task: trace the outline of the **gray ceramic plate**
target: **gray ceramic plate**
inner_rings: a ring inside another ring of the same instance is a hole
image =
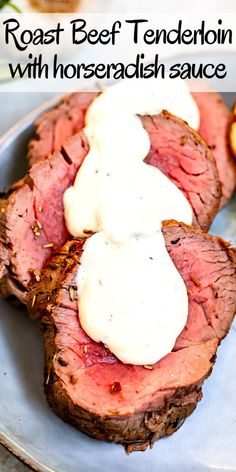
[[[91,439],[65,424],[52,413],[46,403],[43,392],[43,343],[36,324],[29,320],[25,311],[12,308],[5,301],[0,300],[0,441],[9,450],[35,470],[42,472],[86,472],[135,471],[142,472],[151,471],[166,472],[170,471],[183,472],[208,472],[213,469],[232,472],[236,470],[236,341],[236,323],[219,349],[217,362],[211,377],[206,382],[203,389],[204,396],[196,411],[172,437],[158,441],[152,450],[127,456],[121,446],[99,442]],[[0,142],[0,188],[10,183],[24,172],[27,161],[21,158],[25,154],[26,144],[32,132],[32,121],[38,113],[51,104],[47,103],[33,114],[32,114],[6,135]],[[236,226],[235,221],[236,199],[216,217],[212,231],[236,243]],[[227,95],[226,99],[232,101],[232,95]]]

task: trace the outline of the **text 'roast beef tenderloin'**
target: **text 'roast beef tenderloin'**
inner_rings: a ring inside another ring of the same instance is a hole
[[[68,139],[60,151],[51,155],[46,159],[36,162],[31,168],[25,178],[13,186],[0,203],[0,286],[1,294],[6,297],[14,296],[22,302],[26,302],[28,284],[32,276],[37,278],[46,261],[54,251],[70,238],[65,226],[63,208],[63,195],[66,188],[72,184],[78,169],[88,151],[88,144],[82,132]],[[173,181],[185,194],[192,206],[194,215],[193,225],[207,230],[211,222],[219,207],[220,195],[220,185],[215,161],[210,151],[205,143],[196,132],[192,130],[181,120],[171,115],[167,111],[154,117],[144,116],[142,122],[150,137],[151,145],[150,152],[145,161],[157,167]]]
[[[75,275],[78,269],[83,248],[84,240],[69,241],[50,261],[44,270],[40,281],[33,283],[28,305],[32,318],[41,316],[41,326],[45,340],[45,391],[49,404],[58,415],[93,437],[105,440],[119,442],[125,445],[129,451],[142,450],[162,436],[172,434],[195,408],[202,395],[201,386],[210,373],[216,357],[216,351],[221,339],[226,335],[232,321],[236,308],[236,253],[222,240],[175,221],[166,221],[163,225],[163,231],[168,252],[184,280],[188,290],[189,312],[186,326],[178,338],[172,352],[163,358],[153,366],[138,366],[123,364],[102,345],[91,340],[80,326],[78,315],[78,299]]]
[[[227,133],[228,125],[230,118],[230,113],[228,109],[220,95],[212,90],[209,92],[195,92],[192,94],[197,104],[200,114],[200,126],[199,133],[211,148],[216,161],[220,180],[222,187],[222,193],[220,207],[224,206],[228,201],[232,195],[236,184],[236,168],[234,160],[229,149]],[[98,93],[75,93],[65,98],[58,107],[42,115],[35,124],[36,138],[30,142],[28,155],[30,164],[48,156],[48,154],[61,149],[65,139],[76,132],[81,130],[84,125],[84,119],[87,108]]]

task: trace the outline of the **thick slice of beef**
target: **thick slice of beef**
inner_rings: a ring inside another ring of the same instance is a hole
[[[228,136],[228,127],[230,119],[230,112],[220,95],[217,92],[211,91],[209,92],[196,92],[192,94],[196,102],[200,112],[200,127],[199,132],[203,137],[212,150],[214,156],[216,160],[220,179],[222,186],[222,194],[220,207],[223,207],[228,201],[232,195],[236,184],[236,166],[230,150]]]
[[[38,118],[35,124],[35,131],[36,137],[30,141],[28,151],[28,157],[30,165],[32,165],[40,160],[48,157],[48,155],[56,151],[60,151],[67,138],[68,138],[81,131],[84,126],[84,122],[85,114],[89,106],[98,93],[93,92],[87,93],[81,92],[83,93],[77,93],[64,97],[58,106],[48,111]]]
[[[165,110],[161,115],[149,116],[142,118],[143,125],[150,137],[151,147],[146,162],[160,169],[185,195],[191,204],[194,214],[193,224],[197,227],[208,230],[215,215],[219,207],[219,201],[221,194],[221,187],[215,160],[207,147],[205,142],[196,131],[187,126],[183,129],[183,121],[179,118],[175,117]],[[170,120],[172,129],[170,133]]]
[[[32,284],[28,305],[32,318],[41,317],[41,326],[45,341],[45,391],[49,404],[58,415],[91,436],[100,439],[123,443],[129,451],[142,450],[162,436],[172,434],[195,408],[202,395],[200,386],[210,373],[216,357],[216,351],[221,339],[225,336],[233,319],[236,308],[236,253],[222,240],[174,221],[168,221],[163,223],[163,232],[168,252],[184,280],[188,290],[189,306],[188,320],[185,328],[177,340],[173,351],[154,365],[145,367],[123,364],[102,345],[91,340],[81,328],[78,315],[78,297],[75,277],[80,263],[84,240],[69,241],[48,263],[42,274],[40,281]]]
[[[82,132],[68,139],[62,148],[61,152],[57,152],[47,158],[34,164],[24,179],[14,186],[1,202],[2,210],[0,217],[0,273],[4,274],[0,282],[0,291],[4,297],[15,295],[21,302],[27,298],[27,286],[32,276],[37,278],[46,261],[56,249],[66,242],[69,236],[65,226],[63,207],[63,195],[66,188],[72,184],[80,165],[88,151],[88,144]],[[204,141],[180,119],[173,116],[166,111],[154,117],[142,117],[143,124],[150,136],[151,144],[151,150],[145,161],[159,168],[185,193],[192,206],[194,215],[194,225],[207,230],[218,209],[220,197],[220,185],[216,165],[210,151]]]
[[[39,273],[46,261],[56,249],[62,245],[70,237],[64,221],[63,193],[73,182],[77,171],[88,151],[88,144],[82,133],[72,137],[63,147],[62,151],[54,153],[44,160],[33,165],[25,177],[12,187],[0,200],[0,292],[5,297],[15,297],[21,302],[26,303],[27,291],[28,284],[32,277],[38,278]]]
[[[228,125],[230,117],[230,113],[222,98],[217,92],[212,91],[210,92],[195,92],[192,94],[198,106],[200,113],[200,134],[212,149],[216,162],[222,187],[222,194],[220,208],[228,202],[234,190],[236,183],[236,166],[229,149],[227,133]],[[87,108],[96,96],[96,93],[76,93],[67,97],[54,109],[42,115],[35,124],[37,139],[33,139],[30,143],[29,148],[29,160],[31,164],[46,156],[52,152],[60,149],[65,139],[81,129],[84,125],[84,119]],[[183,134],[183,144],[185,138]]]

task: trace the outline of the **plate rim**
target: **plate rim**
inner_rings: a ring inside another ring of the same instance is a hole
[[[57,471],[50,468],[39,462],[32,456],[23,448],[21,447],[1,431],[0,432],[0,445],[4,447],[5,451],[6,450],[14,457],[30,470],[34,472],[55,472]]]

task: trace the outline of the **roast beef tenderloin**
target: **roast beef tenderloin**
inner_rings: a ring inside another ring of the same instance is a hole
[[[75,93],[62,99],[58,106],[44,113],[35,123],[35,137],[30,141],[29,145],[28,154],[29,164],[32,165],[40,160],[48,157],[48,155],[60,150],[67,138],[82,130],[84,123],[85,114],[89,106],[98,93]]]
[[[206,141],[211,148],[216,161],[222,188],[222,194],[220,207],[224,206],[231,196],[234,190],[236,182],[236,166],[229,149],[228,143],[227,130],[230,117],[230,113],[222,98],[217,92],[212,91],[210,92],[194,92],[193,96],[198,106],[200,114],[200,126],[199,133]],[[96,93],[76,93],[65,98],[58,107],[42,115],[35,124],[36,138],[31,141],[29,147],[29,160],[31,164],[41,159],[47,157],[49,153],[59,150],[67,137],[80,130],[84,125],[84,119],[87,108],[96,96]]]
[[[200,113],[200,127],[199,132],[204,138],[211,149],[216,160],[220,179],[222,186],[222,195],[220,205],[221,208],[226,204],[232,195],[235,188],[236,180],[236,166],[230,150],[228,135],[228,127],[230,120],[230,112],[220,95],[212,90],[211,92],[193,93],[193,96],[198,106]]]
[[[40,281],[36,281],[32,284],[28,305],[32,318],[41,317],[41,326],[45,341],[45,391],[49,404],[58,415],[92,437],[124,444],[128,450],[143,450],[161,436],[172,434],[182,422],[195,408],[202,395],[201,386],[210,373],[214,363],[218,345],[229,329],[236,309],[236,253],[223,240],[206,234],[201,231],[173,221],[163,223],[163,231],[168,252],[185,282],[187,288],[189,301],[189,312],[186,326],[178,338],[172,352],[152,366],[138,366],[123,364],[102,345],[91,340],[81,328],[78,315],[78,297],[75,277],[80,263],[84,240],[69,241],[48,263],[42,273]]]
[[[65,225],[63,207],[63,195],[66,188],[72,184],[80,165],[88,151],[88,144],[82,131],[68,139],[59,152],[55,152],[46,159],[37,161],[31,168],[25,178],[13,186],[1,201],[0,226],[0,273],[2,277],[0,281],[0,291],[3,296],[10,297],[14,296],[22,302],[26,301],[28,284],[32,277],[38,277],[46,261],[56,249],[66,242],[69,236]],[[200,136],[192,130],[181,120],[171,115],[167,111],[154,117],[142,116],[142,122],[150,137],[151,145],[150,152],[145,161],[159,168],[185,193],[192,206],[195,226],[208,229],[214,216],[218,210],[220,198],[220,185],[216,165],[210,150]]]
[[[88,144],[83,135],[79,134],[71,138],[64,146],[61,153],[55,153],[48,158],[33,165],[25,177],[11,188],[0,201],[0,286],[1,294],[5,297],[15,297],[21,302],[26,303],[28,283],[32,277],[37,277],[47,259],[51,256],[52,252],[62,245],[69,237],[64,221],[63,194],[66,188],[73,183],[77,171],[88,150]]]

